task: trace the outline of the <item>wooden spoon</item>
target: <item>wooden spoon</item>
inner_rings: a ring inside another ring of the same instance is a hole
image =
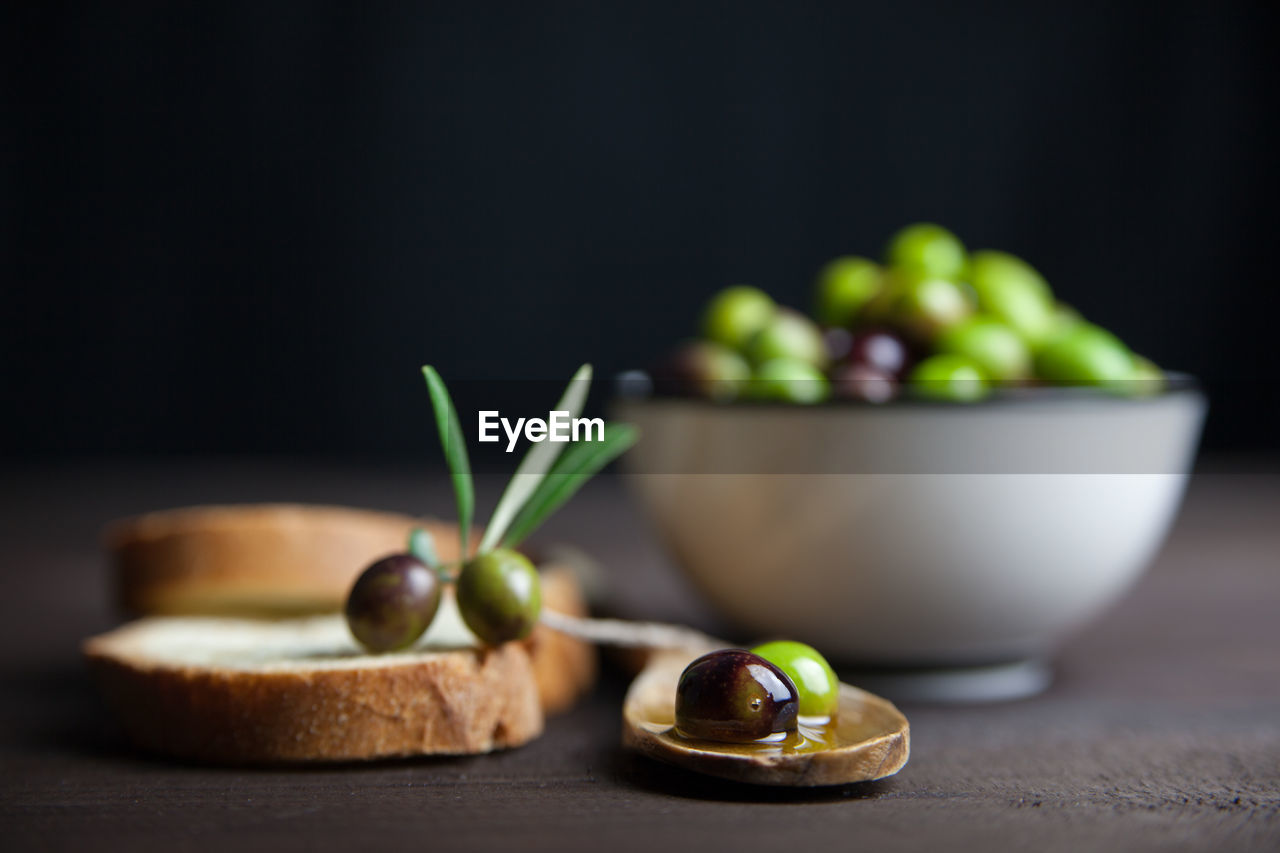
[[[802,723],[797,734],[778,744],[732,744],[686,739],[674,731],[674,710],[678,681],[686,666],[702,654],[730,644],[682,626],[604,619],[590,619],[544,610],[541,621],[553,629],[586,641],[634,650],[644,666],[629,688],[623,704],[623,745],[644,755],[700,773],[751,784],[804,787],[835,785],[880,779],[897,773],[909,758],[909,725],[905,716],[889,701],[847,684],[840,684],[838,712],[834,724],[814,729]]]
[[[835,785],[880,779],[895,774],[906,764],[909,754],[909,724],[905,717],[891,702],[847,684],[841,684],[836,723],[815,730],[802,724],[799,733],[782,744],[732,744],[686,739],[674,731],[674,710],[677,684],[685,666],[702,652],[685,651],[656,652],[629,688],[623,706],[623,745],[644,755],[694,771],[739,782],[764,785],[805,787]]]

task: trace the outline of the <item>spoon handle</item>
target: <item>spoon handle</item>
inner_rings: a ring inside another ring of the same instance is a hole
[[[696,630],[682,626],[662,623],[607,619],[584,618],[544,609],[541,615],[541,622],[549,628],[577,639],[599,644],[632,648],[712,649],[725,647],[729,644]]]

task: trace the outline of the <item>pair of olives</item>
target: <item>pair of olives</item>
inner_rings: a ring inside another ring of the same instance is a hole
[[[675,730],[684,737],[732,743],[746,743],[781,740],[796,729],[801,718],[819,722],[833,721],[838,710],[839,682],[828,662],[810,646],[790,641],[776,641],[750,649],[726,649],[705,654],[685,668],[678,683],[675,710]]]
[[[388,652],[407,648],[417,641],[431,625],[439,608],[444,585],[453,578],[446,577],[414,554],[402,553],[380,558],[362,572],[348,595],[345,607],[346,621],[354,638],[370,652]],[[478,555],[463,564],[456,578],[456,597],[459,611],[467,627],[482,643],[493,646],[527,637],[538,620],[541,608],[540,580],[536,569],[525,556],[513,550],[498,549]]]
[[[735,286],[718,293],[708,305],[703,318],[703,338],[685,343],[650,371],[658,393],[703,397],[722,402],[742,398],[812,403],[826,399],[831,392],[825,371],[831,363],[830,347],[820,328],[802,313],[777,306],[769,295],[753,287]]]
[[[698,396],[720,401],[743,398],[814,404],[832,397],[882,403],[906,390],[917,396],[952,401],[981,400],[996,387],[1037,383],[1098,386],[1127,393],[1148,393],[1162,388],[1163,374],[1152,362],[1135,355],[1114,335],[1082,319],[1072,308],[1056,301],[1043,275],[1018,257],[996,250],[969,251],[951,231],[933,223],[918,223],[899,230],[888,243],[882,264],[857,255],[837,258],[822,268],[815,283],[814,319],[778,305],[764,292],[748,286],[729,287],[713,297],[704,314],[701,339],[683,345],[651,372],[658,393]]]

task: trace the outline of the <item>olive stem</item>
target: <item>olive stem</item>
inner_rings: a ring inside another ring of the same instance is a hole
[[[684,626],[662,623],[578,617],[544,608],[539,621],[548,628],[578,639],[598,644],[636,648],[669,648],[708,649],[721,648],[731,645],[704,633]]]
[[[440,579],[442,583],[451,584],[456,582],[460,573],[463,565],[461,561],[446,563],[433,567]]]

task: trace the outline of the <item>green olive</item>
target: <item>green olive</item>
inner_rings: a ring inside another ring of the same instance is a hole
[[[911,390],[919,395],[935,399],[959,402],[971,402],[985,397],[990,391],[988,380],[980,367],[969,357],[947,353],[932,356],[919,363],[911,373],[908,380]]]
[[[900,230],[891,238],[886,253],[886,263],[901,269],[917,271],[930,276],[946,278],[963,278],[967,269],[967,255],[963,243],[951,232],[941,226],[930,223],[916,223]]]
[[[898,273],[897,298],[890,309],[891,322],[918,342],[930,342],[939,334],[973,314],[973,303],[964,287],[955,281],[918,273]]]
[[[1135,356],[1133,373],[1125,388],[1125,392],[1132,396],[1150,396],[1161,392],[1167,386],[1167,380],[1163,371],[1153,362],[1145,357]]]
[[[1055,383],[1071,385],[1107,385],[1126,382],[1133,377],[1135,366],[1134,356],[1122,342],[1108,331],[1094,325],[1083,322],[1052,338],[1037,352],[1035,358],[1036,373],[1041,378]]]
[[[943,331],[934,344],[938,353],[950,353],[968,357],[979,366],[988,377],[997,382],[1021,381],[1031,374],[1031,353],[1022,338],[1001,321],[986,317],[973,317]]]
[[[776,310],[775,303],[765,292],[753,287],[740,285],[727,288],[716,294],[707,306],[703,320],[703,334],[707,339],[739,351],[743,350],[751,339],[758,332],[772,319]]]
[[[1059,334],[1068,331],[1072,328],[1084,322],[1082,315],[1072,306],[1058,301],[1054,306],[1052,322],[1049,334],[1045,336],[1042,343]]]
[[[830,262],[819,272],[815,287],[815,316],[822,325],[846,328],[853,324],[862,308],[877,294],[883,284],[883,272],[879,265],[866,258],[854,256],[838,257]]]
[[[894,310],[904,290],[908,278],[915,279],[917,275],[907,274],[900,270],[885,270],[880,288],[861,309],[856,321],[856,326],[893,326],[895,321]]]
[[[821,371],[810,363],[793,359],[779,358],[766,362],[757,369],[748,385],[750,395],[755,399],[804,404],[818,403],[826,399],[830,393],[829,381]]]
[[[1059,320],[1051,291],[1046,281],[1033,267],[1012,254],[991,250],[973,252],[970,263],[970,281],[977,295],[979,309],[1003,321],[1033,346],[1047,339],[1053,332]]]
[[[774,664],[790,678],[797,688],[799,700],[799,714],[803,717],[818,717],[834,719],[837,714],[839,702],[839,680],[831,666],[822,655],[809,645],[792,641],[774,641],[757,646],[750,650]]]
[[[709,341],[691,341],[682,345],[651,371],[655,389],[660,393],[679,396],[692,395],[720,401],[730,400],[738,396],[750,377],[751,369],[746,360],[733,349]]]
[[[430,625],[438,608],[441,596],[441,585],[437,574],[421,560],[410,554],[396,554],[375,561],[359,576],[348,595],[345,605],[345,617],[351,633],[360,644],[371,652],[386,652],[406,648],[418,640]]]
[[[496,549],[475,557],[464,565],[458,577],[456,593],[459,611],[466,625],[483,643],[493,646],[527,637],[537,622],[541,608],[540,580],[536,568],[523,554],[507,549]]]
[[[824,367],[828,359],[828,350],[826,341],[817,325],[807,317],[796,311],[788,309],[779,309],[764,327],[753,336],[747,346],[747,353],[752,363],[758,365],[780,358],[792,359],[806,362],[820,368]]]
[[[687,737],[725,742],[746,743],[764,739],[774,739],[796,730],[798,710],[797,689],[786,674],[770,661],[743,649],[727,649],[709,653],[695,660],[683,671],[677,686],[675,709],[675,726],[678,733]]]

